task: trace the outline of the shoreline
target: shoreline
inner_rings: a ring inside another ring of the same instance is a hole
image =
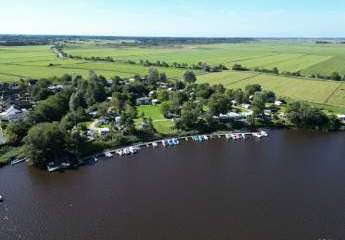
[[[80,159],[78,164],[72,166],[70,163],[62,163],[57,166],[47,167],[47,171],[51,173],[54,172],[69,169],[73,167],[79,167],[85,165],[85,163],[90,162],[97,163],[100,158],[114,158],[115,156],[124,157],[131,155],[137,154],[142,148],[151,148],[153,149],[161,147],[165,148],[180,145],[182,140],[183,142],[193,141],[199,143],[215,139],[219,139],[224,138],[228,141],[244,141],[253,138],[259,139],[264,138],[269,136],[266,130],[259,130],[261,131],[256,131],[238,132],[234,131],[224,132],[220,132],[208,134],[204,134],[190,135],[179,137],[175,137],[159,139],[158,140],[135,144],[116,148],[103,150],[103,151],[84,158]]]
[[[181,140],[185,142],[190,141],[200,142],[207,141],[214,139],[225,138],[229,141],[232,140],[236,141],[241,140],[246,140],[249,138],[241,139],[232,139],[230,134],[238,134],[240,135],[245,134],[246,136],[257,137],[252,135],[256,133],[265,132],[276,129],[283,129],[281,128],[261,128],[265,130],[260,129],[257,131],[222,131],[205,134],[200,134],[181,136],[170,136],[146,142],[140,142],[129,145],[113,148],[105,149],[97,153],[84,157],[77,159],[76,163],[64,162],[60,163],[60,165],[53,165],[48,168],[48,164],[46,168],[40,168],[43,170],[50,172],[60,171],[70,169],[74,169],[86,165],[98,162],[98,158],[113,158],[115,155],[120,155],[120,157],[124,157],[127,155],[137,154],[141,148],[148,148],[169,147],[179,145]],[[1,166],[0,168],[8,166],[12,166],[20,164],[25,162],[29,162],[24,156]],[[167,142],[165,146],[162,145],[162,141],[174,140],[173,139],[179,140],[179,144],[173,144],[169,145]],[[121,155],[117,153],[122,150],[132,148],[135,152]],[[193,139],[194,137],[198,137],[201,136],[206,136],[209,139],[200,141]],[[296,128],[284,128],[290,130],[299,130]],[[337,131],[338,132],[344,132],[345,128]],[[268,136],[260,136],[259,139],[263,137],[269,137]]]

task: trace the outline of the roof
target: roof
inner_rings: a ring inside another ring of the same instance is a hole
[[[99,132],[108,132],[111,130],[108,128],[99,128],[99,130],[98,128]]]
[[[142,98],[138,98],[137,101],[142,101],[151,100],[151,98],[147,97],[140,97]]]
[[[14,107],[16,106],[11,105],[13,106],[11,106],[4,112],[0,114],[0,116],[5,117],[17,115],[17,114],[22,113],[22,111],[16,108]]]

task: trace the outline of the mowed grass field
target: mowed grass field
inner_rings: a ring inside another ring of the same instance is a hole
[[[198,81],[199,83],[222,84],[230,89],[234,89],[243,88],[247,85],[252,84],[260,84],[265,89],[274,91],[277,95],[297,100],[301,100],[320,105],[329,105],[330,108],[336,109],[341,111],[345,111],[345,84],[342,82],[321,80],[311,79],[307,79],[270,75],[251,72],[240,72],[226,71],[221,73],[216,73],[200,76]]]

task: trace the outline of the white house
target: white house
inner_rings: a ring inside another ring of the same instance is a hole
[[[110,131],[110,129],[108,128],[100,128],[99,127],[98,132],[101,136],[103,136],[107,135]]]
[[[27,110],[25,109],[18,109],[14,106],[12,105],[4,112],[0,113],[0,118],[3,120],[12,121],[16,121],[20,119],[24,118],[24,117],[27,112]]]

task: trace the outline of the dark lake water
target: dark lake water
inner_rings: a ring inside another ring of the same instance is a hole
[[[102,161],[95,165],[63,173],[50,174],[21,165],[0,169],[0,193],[6,198],[0,205],[0,240],[24,239],[33,240],[130,240],[134,239],[161,240],[167,239],[186,240],[282,240],[317,240],[321,239],[334,240],[345,239],[345,133],[326,134],[296,131],[270,131],[270,137],[261,141],[248,141],[244,143],[229,144],[223,139],[200,144],[189,143],[173,148],[146,150],[135,156]]]

